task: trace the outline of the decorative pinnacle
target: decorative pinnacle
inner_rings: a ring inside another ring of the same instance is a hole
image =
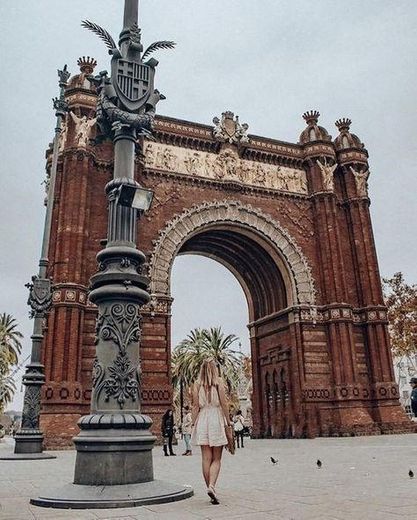
[[[308,111],[303,114],[302,116],[308,125],[317,124],[320,114],[318,111],[314,110],[315,111],[311,110],[313,111]]]
[[[335,122],[336,127],[338,128],[340,132],[345,131],[349,131],[352,121],[348,118],[341,118]]]
[[[83,56],[78,59],[77,63],[79,67],[81,72],[87,74],[87,75],[92,74],[97,64],[97,61],[93,58]]]
[[[56,97],[52,99],[53,103],[53,107],[55,111],[57,117],[59,116],[63,117],[68,110],[68,103],[62,98],[58,98]]]
[[[59,79],[59,86],[61,87],[65,87],[70,76],[70,72],[67,69],[67,65],[65,64],[62,70],[57,70],[58,75]]]

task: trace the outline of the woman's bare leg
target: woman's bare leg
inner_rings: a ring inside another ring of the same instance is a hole
[[[212,447],[213,455],[212,460],[209,471],[209,485],[214,488],[216,484],[220,470],[221,466],[221,461],[223,446],[218,447]]]
[[[207,445],[202,445],[201,447],[202,459],[202,470],[204,479],[207,487],[209,486],[210,480],[210,468],[212,463],[213,457],[213,448]]]

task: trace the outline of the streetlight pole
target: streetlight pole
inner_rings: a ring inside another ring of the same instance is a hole
[[[74,440],[77,451],[73,484],[30,501],[34,504],[49,507],[71,508],[122,507],[180,500],[193,495],[191,487],[154,480],[152,450],[156,439],[150,430],[153,421],[141,412],[140,402],[141,374],[139,345],[141,338],[140,307],[150,300],[147,290],[149,281],[142,271],[146,255],[136,247],[137,218],[148,207],[139,205],[139,209],[125,205],[126,201],[122,193],[131,191],[144,192],[135,179],[135,147],[139,135],[151,132],[156,104],[162,97],[153,84],[157,61],[152,58],[145,63],[142,59],[141,31],[138,27],[138,0],[125,0],[124,26],[120,36],[118,49],[108,32],[85,20],[82,24],[105,39],[112,55],[110,79],[105,72],[95,79],[99,96],[97,114],[97,121],[103,134],[112,139],[114,146],[114,167],[113,178],[106,186],[109,212],[106,247],[97,254],[99,269],[91,278],[89,299],[99,308],[96,329],[96,356],[93,369],[93,383],[90,414],[81,418],[78,423],[81,432]],[[156,42],[166,46],[174,42]]]
[[[52,304],[52,287],[51,280],[47,277],[49,263],[48,258],[55,188],[55,182],[57,170],[59,141],[63,119],[67,110],[67,104],[64,98],[65,90],[70,74],[65,64],[63,69],[58,71],[60,93],[58,98],[53,99],[53,106],[55,110],[56,120],[51,169],[49,183],[47,204],[45,218],[39,270],[37,275],[32,276],[32,282],[26,285],[29,289],[28,304],[31,308],[30,315],[34,320],[33,327],[31,357],[30,362],[22,379],[25,388],[21,427],[15,435],[15,447],[13,455],[8,455],[1,458],[10,460],[17,459],[49,459],[57,457],[43,452],[43,434],[40,429],[39,418],[41,403],[41,390],[45,381],[44,368],[41,357],[41,350],[43,338],[43,328],[44,320]]]

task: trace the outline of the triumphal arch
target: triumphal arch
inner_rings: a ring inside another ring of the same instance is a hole
[[[177,254],[201,254],[219,261],[237,277],[247,298],[253,370],[253,434],[259,437],[292,437],[378,433],[407,430],[408,422],[400,407],[390,354],[387,324],[369,209],[367,151],[359,138],[350,131],[351,121],[343,118],[336,122],[338,135],[334,140],[318,122],[319,113],[313,110],[304,114],[305,125],[296,144],[250,134],[248,125],[226,110],[208,125],[160,116],[156,120],[153,140],[146,137],[137,142],[136,181],[155,192],[152,207],[139,221],[138,246],[147,256],[144,273],[150,277],[151,302],[143,309],[141,348],[143,412],[152,416],[158,433],[160,417],[172,400],[170,377],[171,269]],[[79,59],[80,73],[72,77],[65,92],[69,108],[61,135],[57,176],[54,197],[53,229],[49,257],[54,288],[53,306],[46,323],[43,351],[46,379],[42,396],[41,424],[48,447],[70,445],[80,416],[89,412],[92,380],[98,376],[94,367],[96,307],[88,301],[89,278],[97,271],[96,255],[107,235],[107,207],[104,187],[112,178],[113,144],[102,140],[96,128],[96,92],[86,77],[93,72],[95,61],[88,58]],[[47,170],[51,162],[51,152],[47,152]]]

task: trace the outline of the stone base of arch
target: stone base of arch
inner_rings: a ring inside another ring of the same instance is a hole
[[[414,432],[417,427],[407,416],[397,400],[398,388],[395,381],[371,382],[364,377],[359,381],[336,384],[337,372],[330,362],[331,349],[324,339],[327,325],[323,320],[313,325],[311,321],[301,319],[304,311],[289,310],[287,318],[284,312],[270,319],[251,324],[252,355],[254,372],[254,387],[259,390],[253,394],[253,437],[258,438],[313,438],[319,436],[351,436]],[[352,322],[343,326],[356,327]],[[320,312],[316,317],[320,321]]]

